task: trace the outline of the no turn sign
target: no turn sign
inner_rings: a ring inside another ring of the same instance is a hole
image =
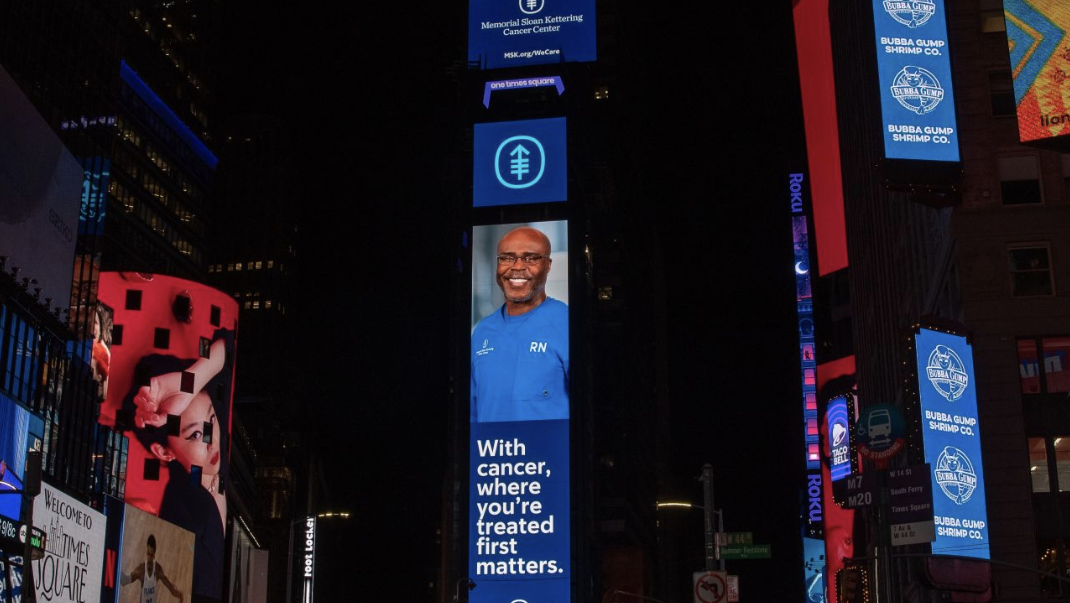
[[[693,572],[694,592],[694,603],[723,603],[727,602],[728,586],[726,572],[720,571]]]

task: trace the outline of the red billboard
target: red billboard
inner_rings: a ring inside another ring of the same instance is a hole
[[[172,277],[129,272],[100,274],[99,299],[114,311],[107,396],[101,408],[100,422],[126,432],[129,444],[125,491],[126,502],[194,533],[195,546],[192,594],[222,600],[226,514],[225,490],[229,456],[230,420],[238,305],[230,296],[201,284]]]

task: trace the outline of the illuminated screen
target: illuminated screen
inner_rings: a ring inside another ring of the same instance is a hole
[[[529,603],[557,603],[570,601],[569,422],[568,234],[566,221],[474,227],[473,238],[473,293],[470,402],[469,575],[479,586],[468,594],[473,603],[523,600]]]
[[[937,534],[931,550],[936,554],[946,554],[989,559],[987,516],[981,446],[979,433],[975,375],[971,347],[963,337],[921,328],[915,337],[925,459],[931,465],[934,517]]]
[[[474,124],[473,205],[477,207],[563,201],[567,200],[567,150],[565,118]]]
[[[27,279],[27,289],[32,294],[38,288],[40,300],[51,299],[53,307],[67,308],[69,304],[83,180],[83,169],[5,71],[0,67],[0,130],[3,134],[0,144],[0,256],[6,256],[4,269],[10,272],[17,268],[16,281]]]
[[[32,561],[36,599],[53,603],[82,603],[99,600],[104,570],[106,521],[104,515],[71,497],[46,482],[42,484],[41,493],[34,498],[33,522],[47,533],[44,557]]]
[[[1070,91],[1065,84],[1066,73],[1070,73],[1070,38],[1066,37],[1070,29],[1070,5],[1060,0],[1004,0],[1005,19],[1018,121],[1020,140],[1026,142],[1070,134]]]
[[[83,160],[84,176],[82,187],[81,203],[79,213],[79,235],[99,235],[103,233],[103,223],[106,212],[106,202],[110,179],[110,159],[105,157],[91,157]]]
[[[804,569],[805,575],[806,603],[826,603],[825,592],[825,573],[826,569],[825,550],[825,543],[823,539],[803,536]]]
[[[43,421],[34,414],[27,410],[5,395],[0,392],[0,515],[16,520],[21,518],[22,499],[19,494],[13,493],[22,489],[27,453],[30,449],[39,449],[43,435]]]
[[[192,585],[194,560],[194,533],[126,504],[122,532],[122,544],[115,582],[117,586],[117,603],[140,603],[151,598],[155,601],[169,601],[188,600]],[[150,548],[154,561],[149,561]]]
[[[829,402],[826,411],[827,442],[829,453],[830,474],[833,481],[837,481],[850,475],[852,469],[850,445],[850,426],[846,396],[839,396]]]
[[[595,0],[469,0],[469,36],[468,61],[486,69],[550,63],[595,61],[596,57]]]
[[[114,311],[106,401],[101,405],[100,423],[125,430],[129,441],[126,502],[196,534],[196,545],[192,588],[194,595],[223,599],[224,532],[234,360],[234,336],[237,326],[237,303],[228,295],[198,283],[161,275],[107,272],[100,275],[99,299]]]
[[[885,155],[888,159],[959,161],[959,148],[943,0],[873,0],[874,21]]]

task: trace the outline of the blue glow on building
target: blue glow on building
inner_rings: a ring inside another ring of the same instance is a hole
[[[214,170],[218,163],[218,159],[189,127],[185,125],[163,100],[129,66],[125,61],[121,61],[120,75],[123,81],[145,102],[147,106],[167,124],[209,168]]]

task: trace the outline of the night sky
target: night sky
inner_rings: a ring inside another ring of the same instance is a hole
[[[448,202],[442,201],[442,156],[454,134],[438,119],[457,91],[445,76],[448,65],[465,58],[466,3],[361,2],[313,9],[294,2],[230,3],[220,99],[226,112],[261,111],[281,115],[293,128],[302,177],[293,217],[301,225],[300,270],[307,296],[299,302],[308,399],[337,504],[355,513],[362,539],[351,548],[366,601],[414,600],[425,590],[424,569],[435,564],[434,528],[440,517],[442,475],[447,449],[448,371],[452,245]],[[755,532],[755,541],[773,543],[774,561],[736,562],[745,601],[789,600],[800,592],[798,491],[802,483],[802,439],[790,224],[785,190],[788,170],[799,165],[802,129],[789,0],[764,3],[708,3],[670,14],[654,5],[624,7],[637,61],[620,69],[638,94],[620,100],[635,117],[633,155],[659,189],[653,196],[671,318],[667,325],[676,477],[701,505],[701,487],[693,480],[705,462],[713,463],[727,530]]]

